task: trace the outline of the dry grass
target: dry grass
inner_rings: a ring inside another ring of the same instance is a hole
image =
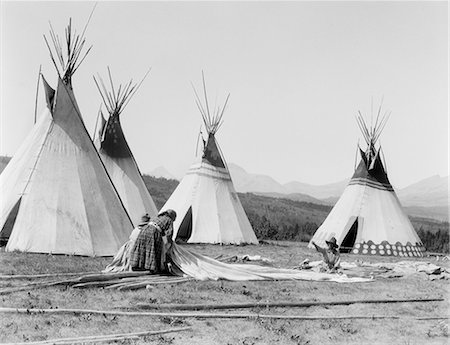
[[[138,341],[118,341],[124,344],[230,344],[237,345],[266,344],[406,344],[445,344],[449,342],[447,321],[375,320],[331,320],[297,321],[250,319],[227,320],[162,317],[140,317],[81,315],[34,315],[0,314],[0,342],[34,341],[66,337],[165,329],[171,326],[192,326],[190,331],[143,338]],[[106,290],[98,288],[82,290],[64,287],[54,287],[0,296],[1,307],[44,308],[76,308],[109,310],[114,309],[126,310],[139,303],[219,303],[273,301],[292,301],[435,297],[444,297],[446,302],[379,304],[300,308],[274,308],[269,310],[253,309],[233,312],[261,312],[274,314],[323,316],[356,315],[440,316],[448,314],[449,283],[445,280],[429,281],[424,274],[394,279],[379,279],[372,283],[354,284],[340,284],[328,282],[285,281],[243,282],[216,281],[161,285],[149,290],[127,291]],[[62,272],[100,271],[108,262],[110,258],[89,258],[0,252],[0,274],[30,274]],[[275,259],[275,266],[284,267],[294,266],[307,257],[313,260],[321,258],[318,254],[306,249],[305,244],[284,242],[257,246],[235,246],[189,245],[189,249],[214,257],[220,254],[225,256],[249,254]],[[374,262],[393,261],[393,258],[348,256],[343,254],[343,261],[362,259]],[[25,281],[0,281],[1,287],[17,285]]]

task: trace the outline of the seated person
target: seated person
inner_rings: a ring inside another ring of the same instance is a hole
[[[329,248],[323,248],[312,242],[318,252],[322,253],[323,257],[323,263],[321,271],[332,273],[337,271],[340,267],[340,254],[338,248],[337,242],[335,237],[332,237],[329,241],[325,241]]]

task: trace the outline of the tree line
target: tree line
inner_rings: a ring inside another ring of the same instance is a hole
[[[308,202],[264,196],[251,193],[238,193],[241,202],[258,239],[263,240],[282,240],[308,242],[325,219],[331,210],[332,206],[315,204]],[[449,253],[449,223],[426,218],[410,217],[413,225],[427,250],[431,252],[438,252]],[[144,180],[149,191],[153,198],[158,209],[162,207],[178,185],[178,181],[144,175]]]

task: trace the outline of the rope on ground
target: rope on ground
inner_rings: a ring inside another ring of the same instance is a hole
[[[442,316],[421,317],[411,316],[373,315],[355,315],[333,316],[316,316],[294,315],[283,315],[269,314],[247,313],[238,314],[226,313],[184,313],[162,312],[133,312],[111,311],[100,310],[78,309],[34,309],[2,307],[0,313],[38,314],[89,314],[104,315],[152,317],[166,317],[189,318],[200,318],[198,319],[213,318],[240,319],[281,319],[304,320],[342,319],[395,319],[418,320],[435,320],[450,319],[450,315]]]

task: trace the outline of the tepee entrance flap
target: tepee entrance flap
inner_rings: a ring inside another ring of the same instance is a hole
[[[192,233],[193,219],[192,210],[192,206],[190,206],[183,219],[180,224],[175,240],[186,241],[190,238]]]
[[[346,229],[342,233],[341,238],[338,238],[338,243],[341,248],[341,252],[349,252],[353,247],[356,242],[360,240],[361,237],[359,229],[363,228],[364,217],[351,216],[348,221],[344,229]]]

